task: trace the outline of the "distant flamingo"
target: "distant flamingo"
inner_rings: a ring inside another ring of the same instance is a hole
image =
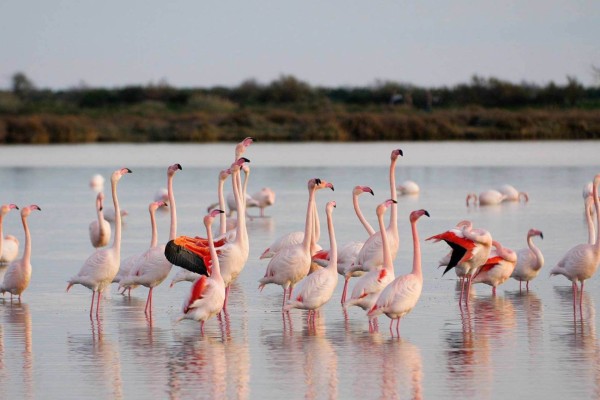
[[[93,307],[93,303],[96,292],[98,292],[98,296],[96,308],[96,315],[99,316],[99,308],[102,291],[111,283],[118,271],[120,262],[121,238],[121,216],[117,193],[117,185],[122,176],[133,171],[127,168],[122,168],[112,173],[111,180],[111,189],[116,218],[115,223],[115,233],[112,247],[97,250],[85,261],[78,274],[73,277],[68,281],[67,292],[74,284],[80,284],[92,290],[92,301],[90,311],[91,318]]]
[[[517,251],[517,263],[511,277],[519,281],[519,285],[520,291],[522,282],[525,281],[527,291],[529,291],[529,281],[535,278],[539,273],[544,264],[544,258],[542,253],[539,248],[537,248],[533,242],[533,237],[538,236],[543,240],[543,233],[536,229],[530,229],[527,234],[527,240],[528,248],[524,248]]]
[[[13,261],[9,266],[4,276],[2,284],[0,286],[0,294],[7,292],[11,293],[11,300],[13,295],[17,295],[20,302],[21,295],[28,286],[30,281],[32,268],[31,265],[31,236],[27,222],[27,218],[30,214],[32,210],[41,210],[36,204],[21,208],[21,218],[25,235],[25,241],[23,257],[21,259]],[[18,208],[13,204],[3,206],[2,214],[5,214],[4,208],[7,207],[9,209]]]
[[[332,184],[317,178],[308,180],[308,188],[309,196],[306,214],[304,237],[301,243],[288,246],[283,248],[273,256],[268,265],[266,271],[265,276],[259,280],[260,284],[258,289],[262,290],[267,284],[273,283],[282,286],[284,293],[282,307],[285,305],[286,298],[291,297],[294,285],[307,275],[309,271],[311,263],[311,235],[313,231],[313,225],[314,221],[313,210],[315,202],[315,191],[328,187],[334,189]]]
[[[103,205],[104,195],[102,192],[98,192],[96,200],[96,206],[97,220],[92,221],[89,226],[89,234],[91,243],[93,247],[97,248],[106,246],[109,243],[111,235],[111,228],[109,222],[105,220],[103,212]]]
[[[497,205],[501,203],[508,198],[507,196],[496,190],[491,189],[480,193],[479,197],[474,193],[469,193],[466,198],[466,204],[468,208],[471,198],[475,199],[473,203],[475,206],[478,202],[480,206],[491,205]]]
[[[386,227],[392,259],[393,261],[397,254],[399,246],[398,220],[397,215],[397,194],[395,178],[395,167],[399,156],[404,156],[401,149],[396,149],[391,152],[390,160],[391,159],[389,170],[389,180],[391,196],[390,198],[396,202],[392,203],[389,224],[387,228]],[[354,265],[350,268],[348,272],[361,271],[368,271],[377,268],[383,264],[383,257],[381,231],[379,231],[369,237],[361,250]]]
[[[413,266],[410,274],[400,276],[396,278],[381,292],[372,308],[368,311],[367,315],[370,320],[376,318],[378,315],[385,314],[391,319],[390,324],[390,332],[393,337],[392,325],[394,320],[396,320],[396,332],[399,338],[399,327],[400,319],[414,308],[420,297],[423,284],[423,276],[421,266],[421,255],[419,239],[416,223],[419,218],[425,214],[429,218],[429,214],[426,210],[422,210],[413,211],[410,215],[410,221],[413,239]],[[386,256],[391,258],[391,255]]]
[[[114,208],[107,208],[103,210],[104,212],[104,217],[106,221],[112,222],[116,222],[115,213]],[[121,220],[123,224],[124,222],[125,217],[129,215],[129,212],[126,210],[120,210],[120,220]]]
[[[269,206],[272,206],[275,202],[275,192],[271,189],[266,187],[250,196],[257,202],[257,206],[260,210],[260,217],[264,217],[264,209]]]
[[[515,269],[515,267],[517,260],[517,254],[513,251],[511,249],[505,248],[497,241],[493,241],[492,244],[493,248],[487,261],[477,272],[472,279],[473,283],[483,283],[492,286],[492,294],[496,296],[496,287],[508,280]]]
[[[178,318],[178,322],[184,319],[192,319],[201,322],[201,332],[204,336],[204,324],[210,318],[220,313],[223,308],[225,297],[225,285],[220,272],[220,264],[214,244],[211,226],[216,215],[223,212],[223,210],[212,210],[210,214],[204,217],[204,223],[206,230],[212,268],[212,272],[209,277],[202,275],[194,282],[186,299],[183,304],[183,315]]]
[[[507,197],[503,201],[519,201],[522,197],[525,203],[529,201],[529,197],[527,192],[520,192],[515,188],[512,185],[506,184],[502,186],[497,190]]]
[[[336,207],[335,201],[329,201],[326,206],[327,224],[329,233],[331,258],[327,267],[318,270],[307,276],[299,282],[297,287],[293,292],[291,298],[284,307],[284,311],[288,311],[293,308],[296,308],[309,310],[308,316],[310,324],[312,313],[312,319],[313,325],[315,314],[319,308],[330,300],[338,281],[337,266],[337,247],[332,217],[333,208]]]
[[[19,242],[15,236],[9,235],[3,236],[2,222],[4,217],[10,210],[19,208],[14,204],[7,204],[0,207],[0,263],[4,264],[12,262],[17,256],[18,252]]]
[[[94,174],[90,180],[89,185],[92,190],[97,193],[102,192],[104,188],[105,179],[102,175],[98,174]]]
[[[385,227],[384,222],[384,214],[388,207],[396,203],[396,200],[390,199],[377,206],[376,213],[379,224],[381,235],[380,234],[382,244],[381,248],[383,261],[381,268],[371,270],[362,276],[358,278],[352,292],[351,298],[343,304],[344,309],[354,305],[368,311],[373,307],[381,291],[390,283],[394,280],[395,276],[391,251],[391,242],[388,237],[388,231]],[[371,326],[371,319],[369,323]]]
[[[462,302],[465,284],[466,279],[468,282],[468,289],[470,289],[472,282],[471,278],[487,260],[491,251],[492,241],[492,237],[488,231],[481,229],[473,229],[470,221],[461,221],[456,227],[440,234],[425,239],[437,242],[441,240],[445,241],[452,249],[451,258],[445,269],[443,274],[454,268],[458,265],[464,272],[465,279],[462,279],[461,292],[459,302]]]
[[[396,187],[400,195],[415,195],[419,194],[420,190],[420,189],[417,183],[411,180],[406,180]]]
[[[580,307],[580,312],[582,315],[582,302],[584,286],[584,281],[593,276],[597,269],[600,262],[600,235],[597,236],[595,244],[580,244],[571,248],[551,271],[550,276],[561,275],[572,281],[573,293],[573,300],[574,314],[576,309],[576,300],[578,288],[576,282],[581,282],[581,291],[579,303]],[[598,198],[598,186],[600,183],[600,173],[594,177],[592,195],[598,224],[600,227],[600,204]]]

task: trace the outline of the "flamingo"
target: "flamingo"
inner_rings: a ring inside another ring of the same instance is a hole
[[[89,234],[91,243],[93,247],[97,248],[106,246],[109,243],[111,235],[111,228],[109,222],[105,220],[103,212],[103,205],[104,195],[102,192],[98,192],[96,199],[96,206],[97,220],[91,222],[89,226]]]
[[[520,192],[515,188],[512,185],[506,184],[502,186],[497,190],[507,197],[503,201],[514,201],[518,202],[523,197],[525,203],[529,201],[529,197],[527,192]]]
[[[573,294],[573,300],[574,314],[576,309],[576,300],[578,288],[577,282],[581,282],[581,290],[579,303],[580,307],[580,312],[582,315],[582,304],[584,285],[584,281],[593,276],[597,269],[600,262],[600,235],[597,236],[595,244],[580,244],[575,246],[570,249],[550,272],[550,276],[559,275],[563,275],[572,282]],[[594,176],[592,196],[598,224],[600,225],[600,215],[599,211],[600,205],[598,198],[598,186],[600,183],[600,173]]]
[[[466,198],[466,204],[468,208],[471,198],[475,199],[473,203],[475,206],[478,202],[480,206],[489,205],[497,205],[501,203],[507,199],[507,195],[504,194],[499,191],[492,189],[480,193],[479,197],[474,193],[469,193]]]
[[[183,314],[177,320],[190,319],[200,321],[201,325],[201,332],[204,336],[204,324],[210,318],[220,313],[223,308],[225,297],[225,284],[220,272],[220,265],[218,256],[214,245],[211,226],[216,215],[224,212],[218,209],[213,211],[204,217],[204,223],[206,230],[212,268],[211,275],[207,276],[201,275],[193,284],[188,295],[184,301],[182,310]]]
[[[588,228],[588,244],[592,244],[596,242],[596,237],[595,226],[593,221],[594,207],[594,202],[591,194],[585,200],[584,204],[586,220]]]
[[[146,314],[152,314],[152,296],[153,288],[159,285],[164,281],[170,272],[172,265],[165,257],[165,245],[158,245],[158,237],[155,216],[155,212],[159,207],[168,205],[163,201],[157,201],[149,204],[149,209],[152,231],[151,247],[138,258],[135,266],[132,270],[129,275],[122,279],[119,286],[121,288],[127,288],[131,286],[142,285],[148,287],[149,289],[145,310]],[[168,167],[167,172],[167,176],[168,198],[170,206],[170,231],[169,240],[173,240],[176,236],[177,223],[175,199],[173,189],[173,181],[175,173],[183,168],[177,163]]]
[[[288,311],[293,308],[296,308],[309,310],[308,316],[310,324],[311,314],[313,323],[315,314],[319,308],[330,300],[337,284],[338,279],[337,268],[337,247],[332,217],[333,208],[337,206],[335,201],[329,201],[326,206],[327,224],[329,233],[331,258],[327,267],[318,270],[302,279],[295,290],[285,306],[283,311]]]
[[[515,269],[515,266],[517,262],[517,254],[510,249],[504,247],[498,242],[494,240],[492,243],[493,248],[487,261],[477,272],[472,279],[472,283],[483,283],[492,286],[492,294],[496,296],[496,287],[508,280]]]
[[[29,228],[27,223],[27,219],[32,210],[36,210],[41,211],[40,207],[36,205],[30,205],[21,209],[21,218],[25,235],[25,243],[23,257],[10,263],[0,286],[0,294],[7,292],[11,293],[11,301],[13,295],[17,295],[20,302],[21,295],[28,286],[31,278],[32,267],[31,266],[31,237]],[[5,207],[9,210],[13,208],[18,208],[13,204],[2,206],[2,215],[6,214]]]
[[[419,194],[420,190],[420,189],[417,183],[411,180],[406,180],[396,187],[400,195],[415,195]]]
[[[389,171],[389,175],[391,198],[396,202],[392,203],[389,224],[386,229],[388,237],[392,260],[396,257],[398,251],[399,245],[398,220],[397,215],[397,194],[395,179],[395,167],[399,156],[404,156],[401,149],[396,149],[391,152],[391,159]],[[383,264],[383,257],[381,231],[379,231],[369,237],[361,250],[354,265],[350,267],[348,273],[352,273],[356,271],[368,271],[372,269],[376,269]]]
[[[459,276],[464,275],[468,282],[469,291],[472,283],[471,278],[477,271],[487,260],[491,251],[492,241],[492,237],[488,231],[481,229],[473,229],[471,221],[461,221],[456,227],[445,232],[433,236],[426,239],[436,242],[443,240],[452,248],[451,258],[443,273],[444,274],[453,268],[458,266],[461,270]],[[462,302],[465,284],[465,280],[462,279],[460,300],[458,302]]]
[[[97,193],[102,192],[104,188],[105,178],[100,174],[94,174],[90,180],[89,185],[92,190]]]
[[[388,237],[388,230],[385,228],[383,216],[388,207],[396,203],[396,200],[390,199],[376,207],[376,214],[378,219],[381,235],[381,250],[383,254],[383,264],[381,268],[371,270],[358,279],[352,291],[351,298],[343,304],[344,310],[353,305],[360,307],[364,310],[369,311],[373,306],[382,290],[395,279],[391,246],[391,241]],[[371,319],[369,323],[371,326]]]
[[[517,263],[511,277],[519,281],[520,291],[523,280],[525,281],[527,291],[529,291],[529,281],[535,278],[539,273],[544,264],[544,258],[542,253],[539,248],[537,248],[533,242],[533,237],[538,236],[543,240],[543,234],[541,231],[531,228],[527,234],[527,240],[528,248],[524,248],[517,251]]]
[[[114,208],[107,208],[104,210],[104,219],[107,221],[111,222],[116,223],[115,213]],[[121,223],[122,223],[126,222],[124,221],[125,217],[129,215],[129,212],[126,210],[120,210],[119,215],[120,213],[120,217]]]
[[[275,193],[271,188],[265,187],[260,190],[252,195],[253,200],[257,202],[257,206],[260,210],[260,217],[264,217],[264,209],[269,206],[272,206],[275,202]]]
[[[15,236],[9,235],[4,236],[2,230],[2,222],[3,218],[10,210],[15,209],[20,209],[14,204],[7,204],[0,207],[0,263],[4,264],[12,262],[16,258],[18,254],[19,241]]]
[[[423,276],[421,266],[421,255],[419,239],[416,223],[421,216],[425,215],[429,217],[428,211],[421,209],[410,213],[410,221],[413,240],[413,264],[411,273],[397,277],[383,289],[372,308],[368,311],[367,316],[371,320],[382,314],[386,315],[391,319],[390,324],[390,332],[393,336],[392,326],[395,319],[396,321],[396,332],[399,338],[399,327],[400,319],[414,308],[420,297],[423,284]],[[392,259],[389,253],[389,249],[386,249],[388,259]]]
[[[97,291],[98,295],[96,310],[96,315],[99,316],[99,308],[102,292],[112,281],[118,272],[120,261],[121,239],[121,216],[117,193],[117,185],[119,181],[124,175],[133,172],[128,168],[122,168],[113,172],[111,176],[111,189],[116,218],[115,223],[115,233],[112,246],[107,248],[99,249],[89,256],[82,266],[79,272],[68,281],[68,285],[66,291],[68,292],[73,285],[80,284],[92,290],[92,301],[90,309],[90,318],[92,315],[94,298]]]
[[[315,202],[315,192],[326,187],[334,189],[332,184],[318,178],[308,180],[308,188],[309,196],[306,215],[304,237],[301,243],[288,246],[283,248],[273,256],[268,265],[266,271],[265,276],[259,280],[260,284],[258,289],[262,290],[268,284],[274,283],[282,286],[284,292],[282,308],[285,304],[286,297],[291,297],[294,285],[308,274],[311,263],[311,232],[313,232],[313,223],[314,221],[313,210]]]

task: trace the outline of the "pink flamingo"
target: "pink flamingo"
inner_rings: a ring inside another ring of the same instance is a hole
[[[147,314],[152,312],[152,298],[153,288],[159,285],[163,282],[171,271],[172,265],[166,258],[164,254],[165,245],[158,245],[158,236],[155,218],[155,212],[159,207],[168,205],[163,201],[158,201],[150,204],[149,209],[152,231],[152,237],[149,249],[144,252],[138,259],[135,266],[127,277],[122,279],[119,286],[122,288],[127,288],[131,286],[143,285],[149,288],[145,311]],[[176,236],[177,226],[177,222],[175,198],[173,188],[173,181],[175,173],[183,168],[177,163],[168,167],[167,172],[167,188],[170,207],[170,231],[169,240],[173,240]]]
[[[257,206],[260,210],[260,217],[264,217],[264,209],[269,206],[272,206],[275,202],[275,197],[276,199],[275,193],[271,188],[265,187],[251,196],[257,204]]]
[[[470,201],[472,197],[474,201],[473,203],[475,206],[478,202],[480,206],[489,205],[497,205],[501,203],[507,199],[507,195],[504,194],[499,191],[492,189],[480,193],[478,197],[475,193],[469,193],[466,198],[466,205],[468,208]]]
[[[582,302],[584,286],[584,281],[593,276],[597,269],[600,262],[600,235],[597,236],[595,244],[580,244],[575,246],[570,249],[550,272],[550,276],[559,275],[563,275],[572,282],[573,292],[573,300],[574,314],[576,309],[576,300],[578,288],[576,282],[581,282],[579,306],[580,306],[580,314],[582,314]],[[600,173],[594,176],[593,185],[593,191],[592,195],[598,224],[600,225],[600,215],[599,210],[600,206],[598,198],[598,186],[600,183]]]
[[[0,263],[10,263],[17,257],[18,253],[18,249],[19,243],[15,236],[9,235],[3,236],[2,222],[4,217],[10,210],[15,209],[20,209],[14,204],[1,205],[0,210]]]
[[[312,316],[313,325],[315,314],[319,308],[330,300],[337,284],[338,279],[337,268],[337,247],[332,217],[333,208],[336,207],[335,201],[329,201],[326,206],[327,224],[329,233],[331,258],[327,267],[318,270],[301,280],[292,295],[292,299],[288,301],[284,307],[284,311],[288,311],[293,308],[296,308],[309,310],[308,315],[309,324]]]
[[[115,212],[115,233],[112,247],[97,250],[86,260],[77,275],[73,276],[68,282],[67,293],[73,285],[80,284],[92,290],[92,301],[90,311],[90,318],[92,314],[94,298],[97,291],[98,295],[96,310],[96,315],[99,316],[99,308],[102,291],[108,287],[118,272],[120,261],[121,239],[121,214],[117,194],[117,186],[118,182],[124,175],[133,172],[128,168],[122,168],[114,172],[111,176],[111,188],[113,201]]]
[[[111,228],[109,222],[104,218],[103,209],[103,205],[104,195],[102,192],[98,192],[96,199],[96,206],[97,220],[91,222],[89,226],[89,234],[91,243],[93,247],[97,248],[106,246],[109,243],[111,235]]]
[[[527,234],[527,240],[528,248],[524,248],[517,251],[517,263],[511,277],[519,281],[519,287],[521,291],[522,282],[525,281],[527,291],[529,291],[529,281],[535,278],[539,273],[544,264],[544,258],[541,251],[533,242],[533,237],[538,236],[543,240],[543,234],[541,231],[531,228]]]
[[[383,254],[383,264],[381,268],[371,270],[358,279],[353,289],[350,299],[343,304],[345,310],[350,306],[354,305],[368,311],[372,308],[381,292],[387,285],[393,281],[395,277],[391,249],[391,242],[388,237],[388,231],[385,227],[383,217],[385,212],[389,206],[395,204],[397,200],[389,199],[377,207],[376,212],[380,228],[382,244],[381,250]],[[371,319],[368,324],[371,326]]]
[[[396,187],[400,195],[418,195],[420,191],[420,189],[417,183],[411,180],[406,180]]]
[[[497,241],[493,241],[491,245],[495,248],[490,253],[489,257],[485,264],[480,268],[478,270],[472,279],[472,283],[483,283],[492,286],[492,294],[496,296],[496,287],[508,280],[515,269],[515,267],[517,260],[517,254],[513,251],[511,249],[505,248]]]
[[[216,215],[223,212],[223,210],[212,210],[210,214],[204,217],[204,224],[206,229],[212,267],[211,276],[201,275],[193,284],[188,295],[183,304],[183,315],[178,318],[178,322],[184,319],[191,319],[201,322],[201,332],[204,336],[204,324],[210,318],[220,313],[223,308],[225,297],[225,284],[220,272],[220,267],[219,258],[214,245],[211,227]]]
[[[512,185],[506,184],[502,186],[497,190],[507,197],[503,201],[514,201],[518,202],[522,197],[526,204],[529,200],[528,192],[520,192],[515,188]]]
[[[304,238],[301,243],[288,246],[283,248],[273,256],[268,265],[266,271],[265,276],[259,280],[260,284],[258,289],[262,290],[268,284],[274,283],[282,286],[284,293],[282,308],[285,304],[286,298],[290,297],[294,286],[298,282],[308,274],[311,263],[311,232],[313,232],[313,220],[314,222],[313,210],[315,202],[315,192],[326,187],[334,189],[332,184],[317,178],[308,180],[308,188],[309,196],[306,215]]]
[[[395,319],[396,321],[396,332],[399,338],[399,327],[400,319],[411,311],[416,306],[421,294],[423,283],[423,276],[421,266],[421,255],[419,239],[416,223],[421,216],[425,215],[429,218],[429,214],[426,210],[422,210],[413,211],[410,215],[410,221],[413,240],[413,266],[410,274],[397,277],[389,284],[385,288],[380,294],[372,308],[368,311],[367,316],[371,320],[382,314],[386,315],[391,319],[390,324],[390,332],[393,336],[392,326]],[[392,256],[388,254],[388,259]]]
[[[594,200],[590,194],[585,200],[584,204],[585,210],[586,220],[588,228],[588,244],[592,244],[596,242],[596,237],[595,226],[593,221],[594,209]]]
[[[451,257],[443,273],[443,275],[451,269],[458,266],[461,270],[457,275],[466,277],[462,280],[459,302],[462,302],[464,292],[465,278],[468,282],[468,289],[470,289],[472,283],[471,278],[477,271],[487,260],[491,251],[492,241],[492,237],[488,231],[481,229],[473,229],[470,221],[461,221],[457,227],[425,239],[436,242],[443,240],[452,248]]]
[[[368,238],[360,252],[354,265],[348,269],[348,273],[352,273],[355,271],[368,271],[377,268],[383,264],[382,237],[381,230]],[[387,228],[381,228],[387,230],[392,260],[396,257],[399,246],[398,219],[397,216],[397,203],[392,203],[389,224]],[[395,167],[399,156],[404,156],[401,149],[396,149],[391,152],[391,159],[389,171],[389,178],[391,197],[392,200],[397,201],[397,194],[395,178]]]
[[[21,295],[28,286],[31,278],[31,236],[27,222],[27,218],[30,214],[32,210],[42,210],[36,205],[31,205],[21,209],[21,218],[25,235],[25,244],[23,258],[13,261],[9,266],[4,276],[3,282],[0,286],[0,294],[7,292],[11,293],[11,301],[13,295],[17,295],[20,302]],[[17,208],[14,204],[2,207],[2,213],[5,214],[4,208],[7,207],[8,209]]]

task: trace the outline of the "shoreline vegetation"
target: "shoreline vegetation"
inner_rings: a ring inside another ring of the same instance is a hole
[[[266,85],[249,79],[236,87],[216,87],[204,89],[186,89],[174,88],[164,82],[154,85],[113,88],[90,88],[84,85],[66,90],[38,89],[22,72],[13,75],[12,90],[0,92],[0,144],[92,143],[97,142],[199,142],[234,141],[243,136],[252,136],[262,141],[377,141],[494,140],[571,140],[600,138],[600,87],[586,88],[569,76],[565,85],[514,84],[493,78],[473,77],[470,83],[447,88],[424,88],[392,82],[380,82],[368,87],[347,87],[333,88],[313,87],[291,76],[284,76]]]

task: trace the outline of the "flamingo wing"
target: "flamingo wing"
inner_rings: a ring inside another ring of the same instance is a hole
[[[168,242],[165,248],[164,254],[168,261],[189,271],[203,275],[209,275],[209,268],[205,263],[205,256],[210,253],[208,247],[196,246],[193,241],[193,238],[184,237],[180,237]]]
[[[374,308],[381,308],[385,312],[391,311],[396,313],[403,312],[407,312],[411,310],[419,299],[422,289],[422,283],[414,274],[409,274],[397,278],[385,288],[379,297]]]
[[[209,286],[208,278],[203,275],[193,283],[190,291],[190,295],[188,300],[184,306],[183,311],[185,315],[190,309],[195,308],[199,306],[199,300],[203,299],[207,293],[208,286]]]

